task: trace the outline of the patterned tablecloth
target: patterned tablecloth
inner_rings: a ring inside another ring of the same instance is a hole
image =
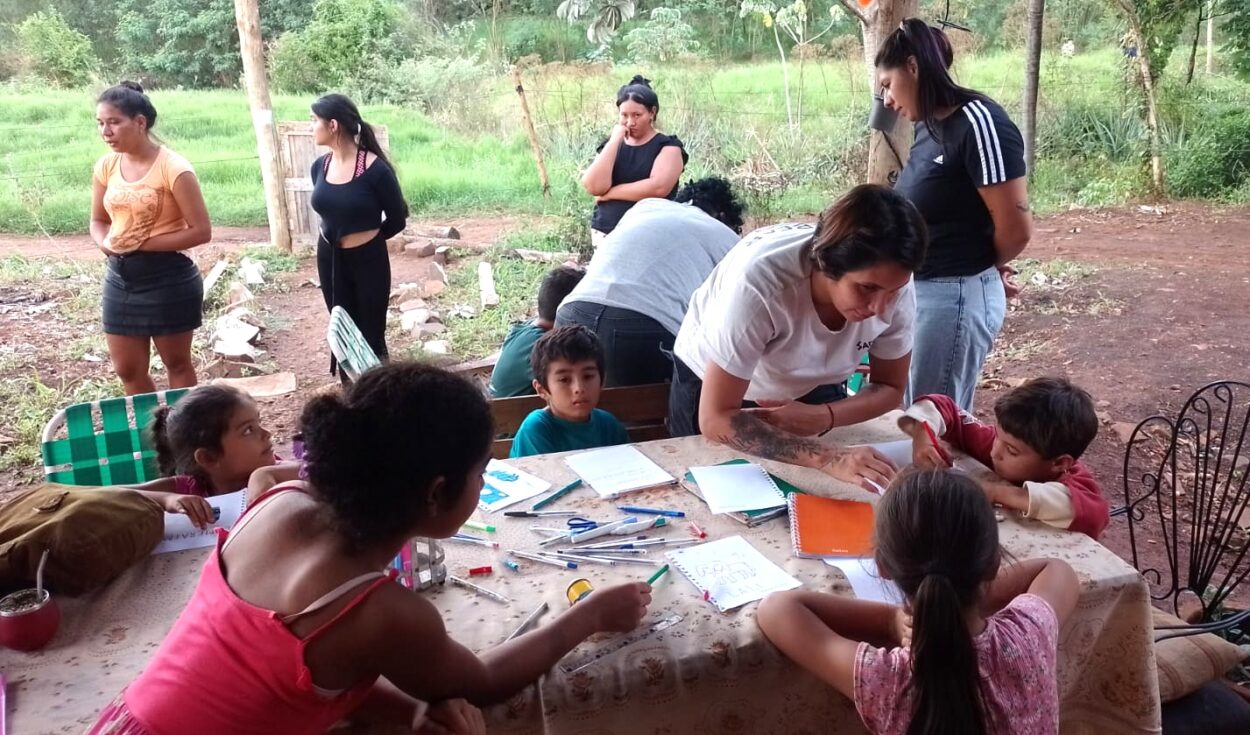
[[[852,703],[784,659],[762,636],[754,622],[754,603],[724,615],[716,612],[676,570],[656,586],[652,611],[655,618],[681,616],[680,622],[629,645],[570,675],[558,666],[538,683],[488,711],[490,733],[572,735],[786,733],[865,733]],[[50,647],[32,655],[0,650],[0,671],[7,677],[10,733],[78,733],[142,669],[192,592],[207,549],[153,556],[95,595],[62,602],[65,623]],[[1128,564],[1089,538],[1010,518],[1000,525],[1004,546],[1015,558],[1056,557],[1072,563],[1083,583],[1078,608],[1061,633],[1059,667],[1063,733],[1158,733],[1160,718],[1147,593],[1142,579]],[[493,562],[496,572],[482,583],[514,599],[508,606],[451,586],[427,593],[442,612],[452,635],[477,651],[500,643],[541,600],[550,603],[550,617],[568,606],[563,594],[570,581],[583,576],[597,586],[648,576],[648,566],[584,566],[574,572],[531,563],[518,574],[506,571],[495,552],[474,546],[446,544],[449,570],[463,575],[468,567]],[[774,520],[751,530],[725,516],[713,516],[690,492],[672,488],[629,495],[630,503],[683,509],[714,538],[739,534],[810,589],[852,594],[842,573],[819,561],[792,557],[786,520]],[[676,477],[692,466],[714,464],[740,455],[697,437],[644,443],[639,448]],[[812,470],[763,461],[768,470],[811,492],[861,500],[875,497]],[[499,513],[490,516],[503,547],[534,548],[539,537],[529,526],[555,524],[503,518]],[[831,433],[842,444],[899,439],[891,417]],[[556,455],[516,460],[516,465],[560,487],[576,477]],[[555,504],[603,519],[617,514],[584,487]],[[585,644],[572,655],[581,656],[611,645],[609,638]],[[687,533],[681,525],[668,533]]]

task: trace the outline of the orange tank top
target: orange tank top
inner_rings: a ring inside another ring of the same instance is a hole
[[[119,253],[133,252],[148,238],[186,229],[188,225],[173,196],[173,186],[178,177],[186,172],[195,175],[191,164],[178,154],[162,146],[149,171],[135,182],[126,181],[121,174],[121,153],[106,154],[97,161],[94,171],[94,180],[105,187],[103,205],[110,218],[109,242],[111,249]]]

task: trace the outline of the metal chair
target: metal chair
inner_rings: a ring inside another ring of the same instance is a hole
[[[45,426],[40,440],[46,481],[62,484],[92,486],[141,483],[160,477],[155,465],[155,450],[149,442],[146,431],[152,412],[160,405],[172,405],[191,389],[183,388],[74,404],[58,411]],[[64,427],[66,438],[56,438]]]
[[[1228,613],[1223,605],[1250,573],[1250,509],[1250,441],[1250,383],[1222,380],[1199,389],[1188,399],[1175,419],[1156,414],[1138,424],[1128,441],[1123,468],[1125,506],[1111,513],[1127,517],[1133,565],[1143,573],[1155,601],[1168,601],[1179,618],[1182,599],[1194,600],[1201,606],[1201,618],[1193,624],[1157,627],[1159,640],[1208,632],[1224,632],[1250,619],[1250,610]],[[1166,569],[1141,568],[1139,550],[1148,543],[1161,546],[1166,555]]]
[[[382,363],[345,309],[336,305],[331,311],[327,335],[327,339],[332,353],[337,363],[338,369],[353,383],[367,370]]]

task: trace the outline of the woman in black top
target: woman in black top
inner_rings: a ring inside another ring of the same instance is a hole
[[[614,229],[621,218],[637,201],[652,197],[673,199],[676,194],[678,182],[688,158],[682,142],[676,137],[659,133],[654,127],[659,107],[658,97],[647,79],[636,75],[629,83],[619,89],[616,103],[620,113],[619,120],[607,141],[600,145],[597,156],[583,175],[582,185],[596,200],[591,223],[593,245],[597,247],[602,238]]]
[[[928,227],[930,241],[926,260],[915,273],[917,317],[906,402],[930,393],[949,395],[963,410],[970,410],[980,371],[1005,318],[1009,263],[1023,251],[1032,236],[1022,138],[1016,126],[999,105],[981,93],[956,85],[948,73],[954,55],[944,33],[917,19],[907,19],[885,39],[874,61],[885,104],[915,123],[915,140],[895,188],[917,206]]]
[[[310,203],[322,220],[317,251],[318,272],[327,309],[342,305],[375,353],[384,360],[388,354],[385,338],[386,315],[390,289],[390,263],[385,241],[404,230],[408,209],[391,165],[382,150],[370,125],[363,121],[355,104],[342,94],[329,94],[318,99],[311,107],[315,144],[329,147],[331,152],[314,161],[310,173],[314,186]],[[332,359],[331,373],[336,369]]]

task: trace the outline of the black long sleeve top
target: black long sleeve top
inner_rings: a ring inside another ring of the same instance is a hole
[[[404,230],[408,209],[394,171],[383,159],[378,159],[361,171],[359,165],[356,174],[348,183],[336,184],[325,181],[326,155],[313,161],[310,174],[313,184],[312,207],[322,219],[321,233],[329,243],[337,244],[344,235],[378,229],[384,241]]]

